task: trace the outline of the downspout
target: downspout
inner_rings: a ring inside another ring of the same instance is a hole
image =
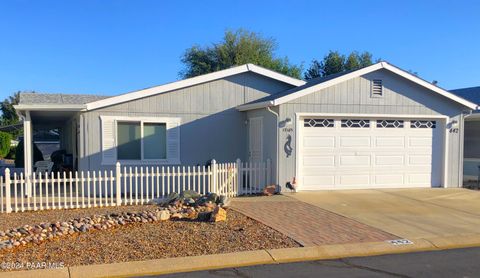
[[[276,160],[275,158],[276,170],[276,182],[279,186],[279,114],[276,112],[272,110],[270,106],[267,106],[266,109],[268,111],[274,115],[275,115],[276,119],[276,150],[275,154]]]

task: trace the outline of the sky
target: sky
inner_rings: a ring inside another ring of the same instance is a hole
[[[439,86],[447,89],[480,86],[480,1],[303,1],[246,1],[155,1],[131,0],[65,1],[1,0],[0,5],[0,100],[17,91],[34,91],[48,93],[67,93],[115,95],[178,80],[183,66],[180,60],[185,50],[195,44],[205,46],[220,41],[225,31],[243,28],[275,39],[278,45],[276,53],[279,57],[288,57],[291,62],[308,67],[312,59],[322,59],[331,49],[346,53],[356,50],[371,52],[374,56],[406,70],[411,70],[428,81],[437,80]]]

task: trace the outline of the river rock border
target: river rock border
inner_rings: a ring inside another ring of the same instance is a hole
[[[84,217],[74,218],[67,221],[51,223],[43,223],[36,225],[25,225],[21,227],[4,231],[0,231],[0,250],[9,249],[30,244],[39,244],[46,241],[65,236],[97,230],[105,230],[136,223],[145,223],[170,220],[205,221],[217,222],[226,220],[226,211],[224,208],[229,203],[228,199],[222,196],[218,197],[212,193],[201,197],[198,193],[186,191],[183,195],[171,194],[164,200],[153,201],[160,206],[154,210],[147,210],[139,212],[123,212],[100,215],[94,215],[90,217]]]

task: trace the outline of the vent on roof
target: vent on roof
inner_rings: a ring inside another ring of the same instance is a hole
[[[382,80],[378,79],[374,80],[372,80],[371,87],[371,93],[372,97],[382,97],[383,95],[383,87]]]

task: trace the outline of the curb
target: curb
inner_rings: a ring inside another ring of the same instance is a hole
[[[76,266],[60,269],[48,269],[6,272],[0,273],[0,278],[7,277],[15,278],[34,277],[38,278],[49,277],[67,278],[88,277],[126,277],[165,274],[237,267],[316,260],[324,260],[351,257],[358,257],[426,251],[434,251],[457,248],[476,247],[480,246],[480,235],[470,235],[439,237],[411,240],[411,244],[395,245],[388,242],[378,242],[326,245],[321,246],[277,249],[262,250],[210,255],[140,261],[95,265]]]

